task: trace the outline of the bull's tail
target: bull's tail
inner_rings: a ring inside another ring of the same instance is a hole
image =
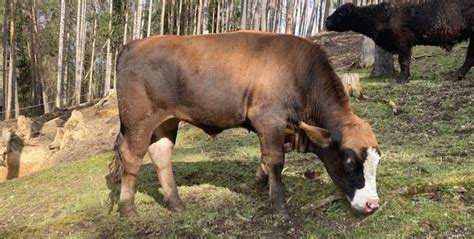
[[[119,146],[122,140],[124,132],[124,128],[122,123],[120,123],[120,131],[117,136],[114,145],[114,155],[113,159],[109,165],[109,172],[106,176],[107,187],[111,190],[109,194],[109,198],[111,202],[110,211],[112,210],[114,205],[118,202],[120,193],[120,186],[121,180],[124,170],[122,162],[121,155],[119,150]]]

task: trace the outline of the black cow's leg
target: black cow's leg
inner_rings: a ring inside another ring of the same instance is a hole
[[[253,123],[257,132],[260,141],[261,149],[261,169],[264,174],[268,174],[270,199],[272,204],[273,209],[285,216],[287,216],[285,205],[285,198],[284,187],[282,181],[282,172],[284,164],[284,154],[283,149],[284,137],[286,125],[281,123],[281,121],[277,121],[270,119],[266,119],[260,118],[258,122]]]
[[[163,190],[164,197],[164,201],[167,205],[167,206],[176,211],[180,211],[184,209],[184,206],[179,196],[172,169],[172,153],[176,139],[179,121],[176,119],[169,119],[163,123],[154,131],[151,143],[148,149],[152,162]]]
[[[469,42],[469,44],[467,52],[465,61],[461,68],[457,71],[455,76],[455,80],[462,80],[470,69],[474,66],[474,36],[471,36]]]
[[[410,68],[412,52],[411,47],[410,48],[406,48],[400,51],[399,52],[399,57],[400,70],[401,68],[400,74],[397,80],[398,83],[405,83],[409,81],[410,79]]]

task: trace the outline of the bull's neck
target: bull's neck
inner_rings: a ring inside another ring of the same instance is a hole
[[[363,7],[358,7],[356,11],[354,11],[354,20],[353,31],[360,33],[370,38],[374,39],[376,36],[377,30],[376,26],[376,22],[381,20],[380,18],[387,15],[387,8],[386,4],[381,4],[379,5],[375,5]]]
[[[332,73],[329,81],[323,81],[319,82],[318,86],[311,89],[309,100],[307,104],[308,109],[306,111],[305,119],[307,123],[324,128],[332,132],[337,131],[345,124],[347,120],[351,119],[353,115],[352,108],[348,97],[344,90],[342,83],[334,73]]]

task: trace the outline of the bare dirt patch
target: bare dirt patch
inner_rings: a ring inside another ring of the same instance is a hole
[[[12,129],[13,134],[11,144],[11,149],[8,155],[4,166],[0,166],[0,181],[21,177],[43,169],[48,168],[61,162],[77,160],[90,157],[102,152],[109,151],[112,147],[114,139],[118,130],[118,111],[116,105],[116,98],[112,96],[96,104],[81,106],[76,109],[82,117],[81,127],[69,129],[65,125],[68,120],[71,116],[73,109],[60,110],[35,118],[26,120],[27,126],[23,125],[16,120],[6,121],[0,122],[0,127]],[[61,149],[51,149],[50,145],[54,140],[58,128],[64,128],[73,132],[66,133],[64,145]]]

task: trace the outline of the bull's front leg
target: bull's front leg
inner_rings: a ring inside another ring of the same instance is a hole
[[[465,61],[461,68],[457,71],[455,76],[454,80],[462,80],[470,69],[474,66],[474,36],[471,36],[469,42],[469,44],[467,52]]]
[[[399,77],[397,79],[397,83],[404,83],[409,82],[410,78],[410,67],[411,61],[412,51],[411,47],[407,47],[405,48],[400,50],[399,53],[399,57],[398,55],[400,68],[401,69]]]
[[[265,184],[268,179],[269,186],[269,194],[272,206],[275,211],[286,217],[288,216],[285,205],[285,192],[282,180],[282,172],[284,165],[284,153],[283,149],[284,133],[285,127],[268,127],[261,130],[257,130],[261,147],[261,164],[258,170],[257,177],[261,184]]]

